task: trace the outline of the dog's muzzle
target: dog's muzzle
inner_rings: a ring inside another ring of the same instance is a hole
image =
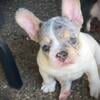
[[[56,58],[62,62],[64,62],[66,59],[68,55],[68,52],[64,51],[62,51],[56,54]]]

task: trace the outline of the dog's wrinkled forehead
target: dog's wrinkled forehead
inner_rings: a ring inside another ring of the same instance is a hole
[[[62,32],[63,33],[66,31],[70,32],[70,36],[71,35],[74,37],[76,37],[79,32],[78,28],[74,25],[75,24],[71,22],[71,21],[64,17],[54,17],[50,19],[49,20],[44,22],[41,28],[42,28],[42,31],[41,32],[43,36],[46,36],[50,37],[54,36],[58,38],[58,37],[62,36]]]

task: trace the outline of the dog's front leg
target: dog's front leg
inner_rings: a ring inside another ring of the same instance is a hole
[[[98,98],[98,97],[100,93],[100,80],[97,66],[95,62],[92,62],[92,64],[88,70],[87,74],[89,82],[90,92],[90,96],[92,96],[96,98]]]
[[[61,92],[60,90],[59,100],[67,100],[67,99],[70,94],[71,83],[73,82],[69,81],[65,81],[67,80],[63,81],[62,80],[60,81],[61,87]]]
[[[41,89],[44,93],[53,92],[55,91],[55,88],[56,82],[53,77],[50,76],[46,73],[41,70],[40,69],[40,73],[43,79],[43,83],[42,84]]]

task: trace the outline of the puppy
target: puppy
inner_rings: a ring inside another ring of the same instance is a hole
[[[39,67],[39,71],[43,79],[43,81],[41,89],[42,89],[44,93],[52,92],[55,91],[56,80],[58,80],[61,85],[61,91],[59,96],[59,100],[66,100],[70,94],[72,81],[77,79],[81,77],[84,73],[88,76],[89,85],[90,89],[90,95],[96,98],[98,98],[98,97],[100,93],[100,79],[97,65],[99,65],[100,63],[100,47],[98,43],[89,35],[85,33],[80,32],[80,30],[76,24],[71,21],[66,17],[60,16],[54,17],[44,22],[39,19],[31,12],[26,9],[22,8],[20,8],[16,13],[15,17],[16,21],[20,27],[24,29],[32,40],[38,42],[40,45],[40,49],[38,53],[37,60],[38,65]]]

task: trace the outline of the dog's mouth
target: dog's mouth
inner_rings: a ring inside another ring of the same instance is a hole
[[[74,61],[72,59],[68,58],[66,59],[57,59],[55,63],[57,64],[55,65],[62,66],[67,66],[74,63]]]

